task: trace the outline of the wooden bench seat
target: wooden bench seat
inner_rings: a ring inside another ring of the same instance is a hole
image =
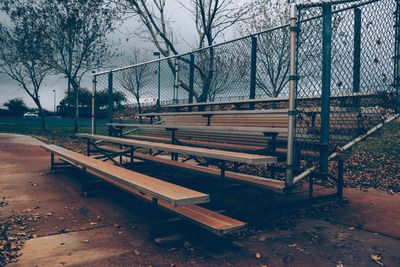
[[[251,145],[250,143],[242,144],[232,143],[226,142],[206,141],[199,141],[196,137],[198,136],[191,136],[197,139],[191,139],[177,138],[177,143],[179,144],[193,146],[197,147],[212,148],[220,149],[229,151],[249,153],[261,154],[265,151],[266,147],[261,145]],[[146,135],[125,135],[124,137],[133,139],[165,143],[171,143],[171,137],[154,136],[150,136],[151,132]],[[275,152],[284,156],[286,153],[286,147],[276,147]],[[313,151],[302,151],[302,153],[307,153],[308,156],[312,155],[316,157],[319,155],[317,151]],[[263,140],[264,144],[269,140]]]
[[[151,156],[146,154],[140,153],[136,153],[136,158],[149,162],[177,169],[185,170],[190,172],[206,174],[206,175],[218,178],[220,177],[219,170],[215,168],[206,167],[182,162],[175,161],[160,157]],[[281,193],[285,190],[285,183],[282,181],[266,178],[250,175],[228,171],[226,171],[225,176],[226,179],[248,184]]]
[[[117,181],[123,183],[130,187],[134,188],[139,191],[150,195],[155,199],[162,199],[174,206],[202,203],[209,202],[209,196],[205,194],[157,179],[135,172],[107,163],[83,155],[54,145],[43,145],[41,146],[52,153],[52,159],[54,159],[54,154],[66,159],[69,161],[81,166],[87,170],[100,174],[104,177],[108,177],[110,182]]]
[[[197,205],[172,206],[166,201],[162,199],[157,201],[157,206],[195,224],[220,236],[232,234],[245,230],[247,227],[246,223],[229,217],[211,210],[202,207]],[[93,173],[94,175],[107,181],[113,185],[149,203],[154,203],[151,195],[139,191],[121,182],[109,180],[108,177]]]
[[[178,144],[188,145],[190,146],[210,148],[214,148],[231,151],[256,151],[265,148],[264,146],[241,145],[235,144],[231,144],[215,142],[207,141],[201,141],[193,139],[177,139]],[[152,136],[150,134],[146,135],[124,135],[124,137],[139,140],[158,142],[165,143],[171,143],[171,138],[169,137]]]
[[[217,111],[211,111],[189,112],[176,112],[154,113],[149,113],[139,114],[138,116],[150,117],[163,116],[161,117],[168,116],[191,116],[195,115],[208,116],[212,116],[217,115],[215,116],[232,115],[242,115],[246,114],[248,115],[267,114],[274,115],[283,114],[287,115],[288,113],[288,109],[271,109],[267,110],[239,110]]]
[[[166,129],[185,130],[209,132],[219,133],[280,133],[287,133],[287,128],[273,127],[243,127],[237,126],[239,127],[233,126],[204,126],[181,124],[144,124],[122,123],[107,123],[108,126],[113,127],[121,128],[128,127],[147,129]]]
[[[83,138],[93,140],[103,141],[115,144],[138,147],[169,152],[178,153],[214,159],[224,161],[229,161],[241,163],[252,164],[269,164],[277,162],[277,157],[251,154],[213,149],[201,148],[178,145],[162,143],[144,141],[131,139],[90,134],[77,134],[77,136]]]

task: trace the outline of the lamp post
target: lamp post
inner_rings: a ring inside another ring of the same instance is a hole
[[[157,94],[158,92],[157,99],[157,112],[160,112],[161,107],[160,106],[160,63],[161,53],[157,51],[155,51],[154,53],[153,51],[153,56],[158,56],[158,72],[157,70],[158,78],[158,89]]]
[[[56,91],[54,90],[52,90],[54,95],[54,113],[56,113]]]

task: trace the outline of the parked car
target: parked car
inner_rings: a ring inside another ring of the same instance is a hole
[[[27,112],[22,116],[25,118],[37,118],[40,116],[36,113],[32,112]]]

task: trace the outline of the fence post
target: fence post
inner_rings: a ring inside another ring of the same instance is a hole
[[[294,143],[295,133],[296,105],[295,101],[296,95],[297,78],[296,61],[296,56],[297,36],[298,32],[297,15],[297,5],[293,2],[290,7],[290,56],[289,91],[289,109],[288,114],[289,118],[288,127],[287,157],[286,170],[286,175],[285,186],[291,186],[293,183],[294,161]]]
[[[111,72],[109,72],[108,77],[108,123],[112,123],[113,117],[113,81],[113,73]]]
[[[195,58],[194,54],[190,54],[190,60],[189,85],[189,96],[188,103],[193,103],[194,91],[194,62]],[[189,111],[192,111],[192,107],[189,107]]]
[[[157,104],[156,102],[157,107],[156,108],[158,113],[160,113],[161,109],[161,66],[160,55],[158,60],[157,75]]]
[[[250,84],[250,94],[249,98],[251,99],[255,99],[256,91],[256,80],[257,60],[257,38],[254,36],[252,36],[251,39],[251,55]],[[254,109],[255,107],[255,103],[251,103],[250,105],[250,109]]]
[[[399,97],[400,91],[400,5],[399,1],[396,1],[395,22],[395,41],[394,70],[394,75],[395,97],[394,102],[396,114],[400,112],[399,103],[400,105],[400,95]]]
[[[323,29],[322,33],[323,37],[322,44],[322,82],[321,105],[321,131],[320,142],[321,146],[320,157],[320,175],[328,175],[329,151],[329,144],[330,122],[330,101],[331,79],[331,65],[332,43],[332,6],[329,4],[325,4],[322,6],[323,16]]]
[[[96,110],[95,106],[96,102],[95,103],[96,87],[96,77],[97,76],[93,75],[92,84],[92,126],[91,133],[94,134],[96,133]]]
[[[361,9],[355,7],[354,12],[354,50],[353,73],[353,93],[359,93],[360,91],[360,79],[361,57],[361,28],[362,22]],[[353,107],[359,108],[360,104],[360,98],[356,96],[353,99]]]
[[[175,68],[175,72],[174,89],[174,93],[173,95],[174,103],[178,103],[178,97],[179,81],[179,66],[178,59],[175,59],[175,64],[174,62]]]

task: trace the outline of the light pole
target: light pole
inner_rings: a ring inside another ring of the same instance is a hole
[[[56,113],[56,91],[54,90],[52,90],[54,95],[54,113]]]
[[[154,53],[153,51],[153,56],[158,56],[158,72],[157,70],[158,78],[158,88],[157,105],[157,112],[160,112],[160,63],[161,53],[157,51],[155,51]]]

